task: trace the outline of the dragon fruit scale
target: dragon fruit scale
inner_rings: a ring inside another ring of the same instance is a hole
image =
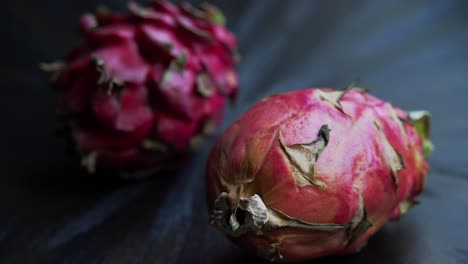
[[[363,89],[351,87],[343,90],[323,89],[305,89],[272,96],[262,100],[245,113],[225,131],[212,149],[207,166],[207,189],[211,222],[237,244],[272,261],[285,262],[303,261],[327,255],[352,253],[360,250],[371,235],[377,231],[389,220],[395,220],[404,215],[415,202],[415,198],[422,190],[424,180],[429,168],[425,158],[432,146],[429,140],[429,115],[426,111],[406,112],[370,95]]]
[[[237,63],[236,38],[224,27],[224,17],[216,7],[206,4],[198,8],[185,3],[178,5],[165,1],[155,1],[145,7],[130,2],[128,14],[115,13],[101,7],[93,14],[85,14],[80,21],[80,30],[84,39],[83,43],[71,51],[64,61],[40,65],[43,70],[50,72],[53,86],[61,94],[57,108],[75,148],[82,158],[82,164],[92,173],[98,168],[130,172],[144,171],[150,169],[175,165],[207,136],[212,133],[221,120],[227,101],[235,98],[238,88],[238,79],[234,68]]]

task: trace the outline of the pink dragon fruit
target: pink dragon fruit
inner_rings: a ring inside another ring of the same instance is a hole
[[[239,245],[272,261],[284,262],[301,261],[332,254],[344,254],[359,251],[366,243],[369,237],[377,231],[389,220],[399,219],[415,202],[415,198],[422,190],[424,180],[429,168],[424,155],[430,151],[431,145],[428,137],[429,115],[423,111],[407,113],[356,88],[349,88],[341,91],[329,89],[307,89],[271,96],[256,104],[226,130],[213,148],[207,166],[207,188],[211,222]]]
[[[81,156],[83,165],[91,172],[98,168],[126,171],[137,171],[175,164],[212,132],[221,120],[227,99],[234,99],[238,88],[238,78],[233,68],[236,63],[236,39],[224,26],[224,19],[219,9],[206,4],[197,9],[186,3],[177,6],[166,1],[155,1],[146,8],[130,2],[128,14],[120,14],[101,8],[94,14],[86,14],[81,18],[80,27],[84,42],[72,51],[65,61],[41,65],[44,70],[51,72],[52,83],[61,94],[58,108],[65,121],[76,149]]]

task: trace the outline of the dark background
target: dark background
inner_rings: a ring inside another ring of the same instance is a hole
[[[372,93],[405,109],[427,109],[433,113],[432,137],[436,150],[430,160],[432,169],[419,205],[400,221],[386,225],[358,255],[320,259],[314,263],[468,263],[468,3],[464,1],[286,1],[275,0],[235,1],[221,0],[212,2],[225,10],[229,27],[238,37],[242,59],[239,69],[241,90],[237,106],[231,108],[224,123],[223,128],[259,99],[271,93],[314,86],[344,87],[360,76],[362,87],[372,88]],[[204,190],[204,166],[207,154],[214,138],[176,174],[162,175],[143,182],[125,183],[98,177],[89,177],[65,156],[65,143],[54,136],[54,95],[48,87],[47,77],[37,69],[37,63],[62,57],[79,39],[76,27],[79,14],[94,9],[98,2],[90,0],[82,1],[19,0],[1,2],[1,48],[0,158],[1,162],[0,191],[0,263],[263,263],[262,261],[239,250],[208,224]],[[125,1],[101,1],[116,9],[124,7]]]

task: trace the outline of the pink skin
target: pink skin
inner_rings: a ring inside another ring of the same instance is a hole
[[[265,232],[262,236],[251,232],[230,239],[251,251],[265,255],[274,242],[282,258],[267,257],[282,262],[302,261],[330,254],[339,254],[355,252],[364,246],[369,236],[376,232],[387,220],[399,218],[401,213],[399,206],[402,201],[414,199],[420,192],[429,167],[423,156],[422,142],[411,123],[399,121],[408,117],[405,112],[359,90],[351,89],[339,100],[344,113],[331,103],[323,99],[317,89],[306,89],[273,96],[263,100],[246,112],[225,131],[212,149],[207,166],[207,179],[208,201],[210,212],[214,209],[214,201],[223,191],[232,194],[231,206],[235,207],[236,199],[259,195],[267,207],[278,210],[293,218],[312,223],[330,223],[344,225],[350,222],[360,209],[358,201],[361,194],[370,221],[374,225],[350,244],[344,231],[329,232],[285,227]],[[329,143],[320,154],[314,167],[314,177],[325,183],[326,189],[311,184],[297,185],[293,175],[293,166],[279,140],[280,133],[286,146],[309,143],[316,140],[320,127],[326,123],[330,129]],[[401,156],[405,167],[397,171],[398,187],[394,181],[385,153],[385,146],[381,133]],[[325,93],[332,92],[331,88],[320,90]],[[382,133],[376,128],[375,121],[379,123]]]
[[[236,62],[233,56],[237,47],[235,38],[224,26],[216,24],[210,20],[209,14],[199,10],[197,14],[185,10],[182,6],[163,1],[159,1],[148,7],[141,7],[133,3],[129,5],[129,14],[122,14],[105,11],[84,15],[80,22],[80,30],[85,42],[73,49],[67,57],[65,66],[55,80],[53,85],[62,93],[58,109],[68,118],[73,140],[79,153],[86,155],[94,152],[97,156],[97,168],[136,170],[162,165],[171,159],[175,161],[189,152],[192,139],[205,135],[204,128],[208,122],[216,125],[220,123],[227,101],[234,98],[238,89],[237,77],[234,69]],[[168,151],[161,153],[146,150],[142,147],[145,140],[155,140],[164,145]],[[207,83],[203,88],[210,90],[210,94],[203,94],[197,78],[202,74],[206,75]],[[182,65],[171,66],[176,59],[182,60]],[[205,17],[198,16],[205,13]]]

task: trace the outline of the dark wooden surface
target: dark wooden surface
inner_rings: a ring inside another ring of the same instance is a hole
[[[312,263],[468,263],[468,5],[466,1],[258,1],[221,1],[213,1],[225,10],[231,28],[238,36],[243,59],[239,68],[242,89],[237,106],[229,110],[223,128],[259,99],[271,93],[314,86],[342,87],[360,76],[361,86],[371,88],[374,94],[405,109],[427,109],[433,113],[432,139],[437,149],[430,159],[432,169],[419,205],[400,221],[387,224],[360,254],[322,259]],[[64,143],[53,135],[54,120],[53,109],[55,97],[47,86],[47,78],[37,70],[38,62],[62,56],[78,39],[76,21],[80,13],[94,8],[96,1],[15,0],[2,2],[1,29],[1,137],[0,218],[0,263],[264,263],[259,259],[242,252],[209,225],[204,192],[204,167],[207,154],[214,138],[177,173],[158,176],[143,182],[128,183],[87,176],[64,156]],[[124,1],[104,1],[115,9],[124,6]]]

